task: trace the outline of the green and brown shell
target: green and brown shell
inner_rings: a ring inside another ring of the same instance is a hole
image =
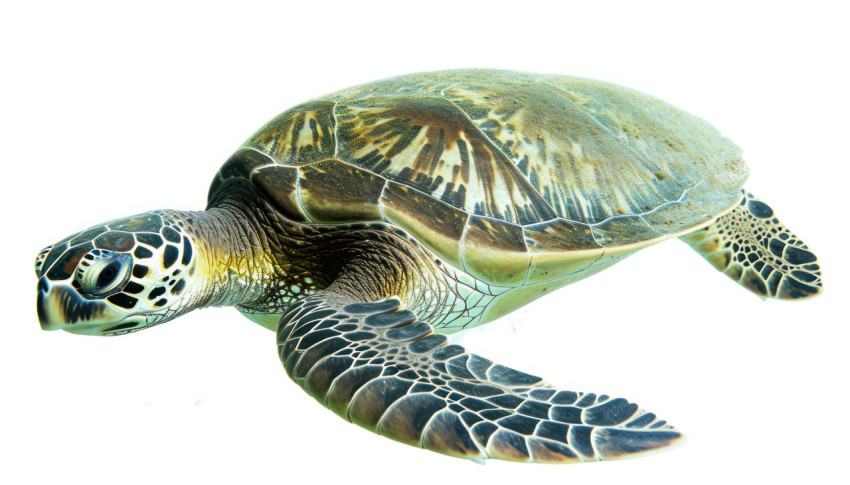
[[[217,182],[235,176],[248,178],[294,220],[328,223],[383,220],[404,228],[446,261],[489,283],[513,286],[543,282],[585,269],[606,250],[611,254],[683,233],[714,218],[738,201],[747,173],[739,148],[702,120],[648,95],[607,83],[571,77],[486,70],[463,70],[408,75],[347,89],[292,108],[262,127],[222,169]]]

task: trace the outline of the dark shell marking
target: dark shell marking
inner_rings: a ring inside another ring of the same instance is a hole
[[[328,101],[312,101],[293,108],[283,113],[268,123],[247,141],[245,146],[255,148],[260,152],[268,154],[284,165],[299,166],[333,157],[336,149],[335,132],[336,124],[334,110],[336,102]]]
[[[754,293],[764,298],[796,299],[814,296],[822,290],[822,277],[820,267],[814,253],[776,217],[772,209],[749,193],[744,192],[744,197],[737,207],[706,228],[682,238],[715,267]]]
[[[624,399],[554,389],[537,377],[502,366],[455,345],[448,345],[445,335],[434,335],[430,324],[417,320],[410,310],[397,311],[397,300],[358,303],[333,297],[310,296],[292,305],[283,316],[278,331],[279,356],[288,374],[314,398],[345,419],[397,441],[454,456],[470,458],[497,458],[514,461],[567,462],[618,458],[669,446],[680,439],[680,432]]]
[[[353,99],[338,106],[339,157],[388,178],[420,190],[468,212],[526,224],[554,218],[555,213],[517,168],[474,124],[456,105],[445,99],[423,96],[422,97]]]

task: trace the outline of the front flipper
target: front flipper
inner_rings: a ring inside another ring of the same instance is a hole
[[[739,205],[709,226],[681,238],[718,269],[760,297],[791,300],[816,296],[822,289],[821,271],[817,258],[800,239],[789,230],[775,215],[771,208],[748,192],[744,192],[744,197]]]
[[[400,301],[394,298],[361,304],[341,296],[315,295],[295,303],[282,318],[277,333],[279,353],[288,375],[314,398],[345,419],[394,440],[449,455],[474,459],[494,458],[514,461],[565,462],[613,459],[664,448],[680,440],[681,434],[669,425],[625,400],[555,389],[536,377],[499,365],[455,345],[447,345],[446,335],[434,334],[431,324],[418,320],[411,310],[399,310]]]

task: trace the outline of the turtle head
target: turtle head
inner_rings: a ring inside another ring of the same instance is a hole
[[[62,329],[72,333],[91,335],[117,335],[137,331],[172,319],[194,308],[193,287],[198,274],[198,252],[196,248],[196,235],[191,221],[168,211],[154,211],[94,226],[66,238],[42,250],[36,258],[35,269],[38,278],[37,309],[41,327],[46,330]]]

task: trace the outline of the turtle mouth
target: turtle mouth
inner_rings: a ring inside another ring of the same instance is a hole
[[[88,335],[98,335],[126,324],[129,328],[131,316],[117,311],[103,301],[95,300],[88,300],[80,296],[78,292],[67,284],[49,282],[46,277],[41,277],[38,282],[37,299],[37,312],[40,325],[43,330],[64,330],[70,333]],[[132,326],[136,326],[139,322],[134,321]]]

